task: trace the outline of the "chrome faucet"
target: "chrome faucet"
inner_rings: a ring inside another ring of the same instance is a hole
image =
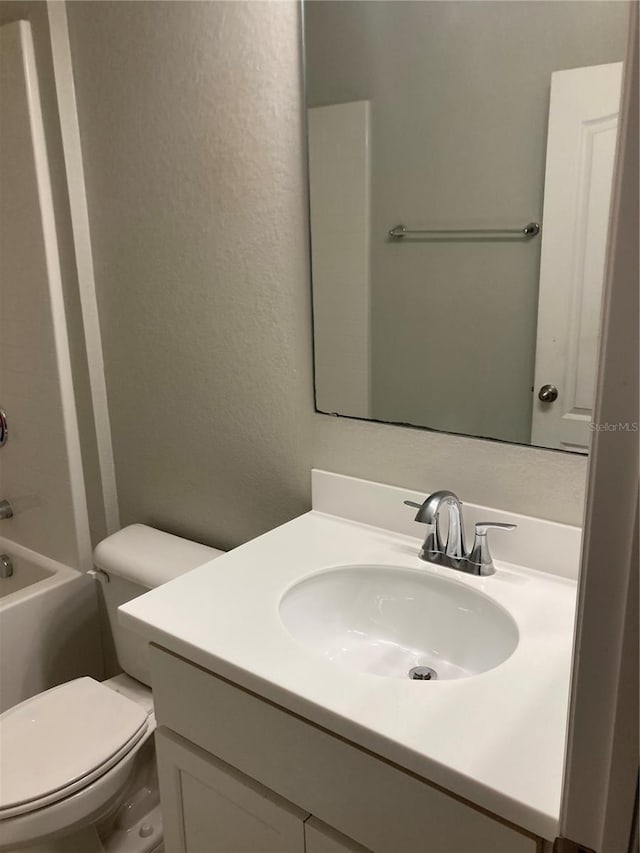
[[[465,556],[464,531],[463,527],[462,504],[455,494],[446,490],[441,490],[433,493],[421,504],[410,501],[404,501],[406,505],[418,508],[415,520],[428,525],[428,531],[420,555],[421,559],[429,560],[431,554],[443,554],[459,560]],[[449,530],[446,545],[443,545],[440,530],[440,521],[439,514],[443,504],[449,509]]]
[[[485,576],[493,574],[495,570],[489,549],[487,533],[492,528],[507,530],[515,529],[517,525],[493,522],[483,522],[475,524],[475,536],[472,548],[468,551],[465,544],[462,508],[462,503],[452,491],[440,490],[429,495],[422,504],[411,501],[404,501],[406,505],[419,509],[414,520],[428,525],[427,533],[419,555],[420,559],[479,576]],[[440,528],[440,513],[443,506],[447,506],[449,524],[446,544],[443,544]]]
[[[6,554],[0,554],[0,578],[5,579],[10,577],[14,574],[14,569],[12,560],[10,556]]]
[[[12,505],[6,500],[0,500],[0,519],[8,519],[14,516]]]

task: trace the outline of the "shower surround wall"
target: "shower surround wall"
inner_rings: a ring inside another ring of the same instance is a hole
[[[13,507],[14,517],[3,521],[1,534],[23,546],[75,569],[90,568],[91,554],[85,496],[58,255],[55,224],[30,27],[25,21],[0,27],[0,58],[2,85],[0,92],[0,227],[1,290],[0,337],[1,405],[8,415],[9,441],[0,451],[0,491]]]
[[[49,20],[50,7],[41,0],[0,0],[0,26],[20,20],[30,23],[36,63],[53,204],[72,376],[80,438],[91,539],[94,545],[109,532],[105,516],[103,486],[97,442],[84,330],[73,231],[70,212],[68,181],[65,167],[52,53]],[[62,4],[53,3],[58,9]]]
[[[306,189],[298,3],[192,2],[72,2],[67,8],[87,190],[122,524],[143,521],[219,547],[232,547],[310,508],[310,466],[424,490],[448,486],[467,500],[576,524],[581,523],[587,460],[567,454],[319,415],[313,407]]]
[[[0,450],[0,495],[11,503],[14,516],[2,521],[0,549],[13,563],[14,576],[0,582],[0,711],[54,685],[82,675],[101,677],[103,670],[95,582],[81,570],[91,567],[91,547],[59,260],[56,228],[34,50],[29,22],[21,21],[0,26],[0,389],[9,424],[9,440]]]

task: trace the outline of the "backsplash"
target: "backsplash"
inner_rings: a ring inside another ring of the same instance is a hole
[[[508,511],[502,511],[486,504],[480,505],[466,501],[463,495],[457,494],[462,501],[462,513],[468,546],[473,539],[474,524],[482,522],[504,522],[516,525],[516,529],[508,532],[500,531],[491,536],[491,553],[494,559],[575,580],[578,578],[582,528]],[[312,473],[313,509],[322,512],[422,539],[426,533],[425,525],[415,522],[415,509],[404,505],[405,499],[421,503],[437,486],[420,493],[407,488],[365,480],[315,469]],[[440,487],[448,488],[446,483]]]

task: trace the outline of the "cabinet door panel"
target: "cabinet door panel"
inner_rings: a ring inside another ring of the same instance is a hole
[[[372,853],[354,841],[333,829],[316,818],[310,817],[305,823],[305,853]]]
[[[156,741],[161,797],[163,812],[166,853],[304,853],[304,820],[308,814],[166,729],[160,729],[156,734]]]

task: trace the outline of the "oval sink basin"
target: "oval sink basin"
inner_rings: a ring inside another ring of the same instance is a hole
[[[515,621],[505,609],[484,595],[460,583],[419,571],[383,566],[351,566],[327,571],[305,578],[289,590],[280,601],[280,618],[290,634],[311,649],[341,666],[366,673],[396,678],[424,680],[444,680],[472,676],[494,668],[507,659],[515,650],[519,636]]]

